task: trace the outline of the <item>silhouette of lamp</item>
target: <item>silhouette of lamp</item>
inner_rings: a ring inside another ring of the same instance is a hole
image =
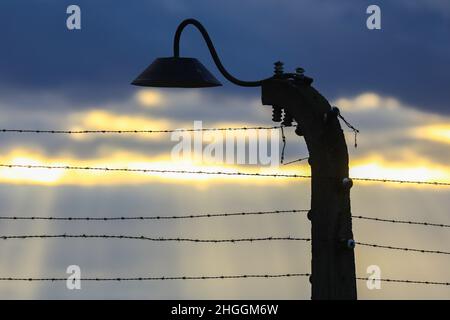
[[[226,70],[222,64],[211,40],[206,30],[200,22],[194,19],[185,19],[178,27],[175,34],[173,47],[174,57],[164,57],[155,59],[152,64],[145,69],[132,83],[133,85],[149,87],[167,87],[190,88],[213,87],[222,85],[206,68],[201,62],[194,58],[180,57],[179,48],[179,44],[182,31],[188,25],[193,25],[200,31],[207,45],[213,59],[218,69],[225,78],[236,85],[247,87],[256,87],[261,86],[263,80],[255,81],[243,81],[234,77]]]

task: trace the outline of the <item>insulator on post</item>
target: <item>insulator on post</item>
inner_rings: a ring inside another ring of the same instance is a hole
[[[277,122],[281,122],[282,120],[282,113],[283,109],[281,107],[277,106],[272,106],[272,121]]]
[[[278,61],[274,63],[274,74],[277,75],[282,75],[284,72],[284,66],[283,68],[284,63],[280,61]]]
[[[304,135],[302,130],[299,124],[298,123],[295,130],[295,134],[299,136],[303,136]]]
[[[312,221],[312,213],[313,215],[312,210],[309,210],[307,214],[307,219],[310,221]]]
[[[324,122],[326,123],[331,119],[336,118],[340,115],[340,111],[337,107],[333,106],[331,109],[324,114]]]
[[[282,123],[283,126],[292,126],[293,120],[294,120],[292,115],[285,109],[284,110],[284,115]]]
[[[341,248],[346,249],[354,250],[353,249],[355,248],[356,244],[356,243],[354,239],[342,239],[339,241]]]
[[[350,178],[343,178],[342,183],[342,185],[344,189],[349,190],[353,185],[353,180]]]
[[[295,69],[295,72],[298,76],[303,77],[304,77],[304,74],[305,70],[303,68],[299,67]]]

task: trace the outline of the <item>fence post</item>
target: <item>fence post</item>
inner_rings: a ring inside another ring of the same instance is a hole
[[[348,177],[348,153],[344,135],[337,117],[337,109],[332,108],[326,99],[306,81],[302,81],[298,79],[271,79],[263,82],[262,89],[262,101],[264,105],[274,105],[284,108],[295,120],[299,124],[309,152],[309,163],[311,167],[311,210],[308,215],[312,225],[312,273],[311,277],[312,291],[312,299],[357,299],[356,288],[354,246],[350,206],[350,189],[353,183]]]

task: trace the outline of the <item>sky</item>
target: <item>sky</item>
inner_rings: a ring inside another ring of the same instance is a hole
[[[351,177],[360,177],[450,182],[450,79],[450,4],[439,0],[407,1],[377,1],[381,9],[381,30],[368,30],[366,25],[368,1],[202,1],[121,1],[3,0],[0,9],[0,129],[119,130],[192,128],[194,121],[203,121],[203,127],[272,126],[270,107],[261,105],[259,88],[238,88],[225,80],[216,69],[201,37],[194,28],[186,28],[181,40],[181,56],[196,57],[223,83],[223,87],[200,89],[157,89],[133,87],[129,83],[157,57],[171,56],[173,35],[177,26],[184,18],[196,18],[205,25],[227,70],[241,80],[256,80],[272,75],[274,61],[283,60],[287,72],[301,66],[314,81],[313,85],[360,131],[357,149],[353,145],[353,133],[343,125],[349,149]],[[308,209],[310,202],[309,180],[250,177],[65,171],[60,170],[0,168],[0,211],[2,216],[112,216],[169,215],[291,209]],[[0,252],[0,276],[66,276],[67,265],[80,265],[83,276],[174,275],[310,272],[310,244],[283,242],[214,245],[174,243],[162,244],[120,240],[35,240],[4,240]],[[309,174],[308,164],[300,163],[274,168],[174,160],[171,151],[176,144],[169,134],[74,135],[0,133],[0,164],[70,165],[189,170],[217,170]],[[81,290],[68,290],[64,283],[0,283],[0,298],[44,299],[115,298],[161,299],[232,298],[310,299],[310,285],[307,278],[131,283],[83,283]],[[310,236],[310,223],[301,213],[288,215],[147,222],[99,222],[1,221],[0,234],[108,233],[158,236],[221,238],[271,236]],[[364,183],[359,182],[352,188],[352,214],[449,224],[449,187]],[[357,274],[364,277],[368,266],[379,265],[383,277],[448,282],[450,275],[447,256],[355,247]],[[353,221],[356,241],[448,251],[449,235],[445,228],[399,225],[357,220]],[[450,299],[449,287],[382,283],[381,290],[369,290],[361,280],[357,287],[361,299]],[[309,155],[305,143],[288,128],[286,158],[290,160]],[[81,9],[81,30],[66,29],[66,7],[76,3]]]

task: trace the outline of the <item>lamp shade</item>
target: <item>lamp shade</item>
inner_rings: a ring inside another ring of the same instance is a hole
[[[222,85],[196,58],[176,57],[156,58],[153,63],[138,76],[132,83],[133,85],[151,87],[170,87],[189,88],[212,87],[220,86]]]

